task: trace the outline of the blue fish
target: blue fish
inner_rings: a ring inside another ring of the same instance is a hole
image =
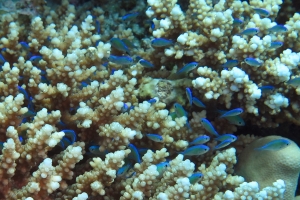
[[[274,32],[281,33],[287,32],[287,28],[283,25],[276,25],[272,27],[267,30],[272,33]]]
[[[227,68],[231,68],[237,66],[239,62],[238,60],[227,60],[227,62],[223,64],[222,63],[222,67]]]
[[[186,156],[198,156],[204,154],[209,151],[209,147],[205,145],[201,144],[200,145],[196,145],[188,148],[186,149],[182,152],[179,153],[183,155]]]
[[[189,177],[188,178],[191,184],[194,184],[198,182],[203,176],[203,174],[199,172],[197,172],[193,174]]]
[[[148,150],[153,151],[151,149],[147,148],[139,148],[138,150],[140,157],[142,157],[146,154]]]
[[[108,59],[110,62],[121,65],[129,65],[133,64],[133,59],[131,57],[127,56],[118,56],[110,55]]]
[[[95,25],[97,34],[100,34],[101,30],[100,22],[97,20],[95,20]]]
[[[231,140],[232,142],[236,141],[237,137],[235,135],[231,134],[225,134],[221,135],[218,137],[214,139],[218,141]]]
[[[154,98],[151,99],[146,102],[150,102],[148,103],[153,104],[157,102],[158,101]]]
[[[236,18],[234,18],[233,22],[233,26],[239,26],[243,24],[244,23],[243,20]]]
[[[191,142],[188,144],[191,145],[203,144],[209,141],[210,139],[210,137],[206,135],[201,135],[203,136],[200,136],[196,138]]]
[[[23,88],[19,86],[18,87],[18,91],[23,94],[26,100],[29,100],[29,96],[26,90]]]
[[[180,103],[176,103],[174,104],[175,110],[175,112],[178,118],[179,117],[186,116],[187,118],[187,113],[186,112],[182,106],[183,105],[178,104]]]
[[[103,152],[99,150],[100,146],[98,145],[93,145],[89,147],[89,151],[93,154],[97,156],[99,156],[103,157],[108,153],[109,153],[107,150],[103,151]]]
[[[192,99],[192,93],[190,89],[191,88],[186,88],[186,93],[189,103],[189,104],[191,107],[193,102]]]
[[[287,139],[281,138],[283,139],[276,139],[272,141],[269,142],[261,147],[255,149],[258,150],[266,150],[275,151],[280,150],[284,148],[285,148],[291,144],[291,141]]]
[[[162,143],[163,141],[163,137],[161,135],[157,134],[152,134],[150,133],[145,135],[151,140],[155,142],[159,142]]]
[[[273,41],[275,42],[271,42],[271,44],[269,48],[271,49],[275,49],[279,48],[283,46],[283,42],[279,41]]]
[[[238,115],[234,116],[223,117],[228,121],[230,122],[228,123],[239,126],[243,126],[245,125],[245,121]],[[226,113],[228,111],[223,111],[219,110],[218,112],[222,114]]]
[[[4,147],[4,142],[0,141],[0,151],[2,151]]]
[[[30,47],[29,47],[28,43],[27,43],[23,41],[21,42],[20,43],[22,47],[23,48],[27,51],[28,51]]]
[[[267,10],[262,8],[254,8],[253,10],[258,14],[264,17],[268,17],[270,14],[271,13]]]
[[[130,53],[129,49],[126,45],[121,39],[117,38],[112,38],[110,41],[110,42],[112,46],[113,47],[118,50],[124,52],[128,54],[130,54]]]
[[[71,139],[71,143],[73,144],[76,140],[77,138],[76,133],[72,130],[63,130],[61,131],[65,133],[65,137],[67,137]]]
[[[247,29],[246,29],[240,33],[239,34],[239,35],[243,35],[252,36],[258,33],[259,33],[259,29],[257,28],[249,28]]]
[[[201,121],[201,123],[205,130],[213,135],[218,136],[219,136],[219,135],[211,123],[206,118],[202,118]]]
[[[144,59],[140,59],[139,62],[140,64],[146,68],[154,68],[154,65],[148,61]]]
[[[21,116],[22,119],[30,117],[33,117],[37,114],[34,112],[29,110]]]
[[[264,86],[258,87],[261,91],[263,93],[268,93],[274,91],[275,87],[273,86],[268,85]]]
[[[251,66],[258,67],[261,65],[262,65],[262,63],[253,58],[246,58],[244,59],[245,63],[246,63]]]
[[[137,149],[133,144],[129,144],[128,147],[131,151],[129,155],[128,154],[128,158],[132,159],[133,160],[137,163],[141,163],[140,155]]]
[[[166,162],[163,162],[156,164],[157,170],[159,173],[158,177],[161,177],[163,174],[167,169],[170,165],[169,162],[165,161]]]
[[[139,14],[139,12],[132,12],[134,13],[129,13],[123,16],[122,17],[123,22],[124,21],[128,21],[133,19],[137,17]]]
[[[121,109],[121,112],[124,113],[128,111],[128,107],[126,103],[123,103],[123,105]]]
[[[133,168],[132,167],[132,164],[129,162],[126,163],[125,161],[125,164],[117,170],[116,175],[118,177],[126,177],[127,172],[128,174],[129,169]]]
[[[3,63],[7,62],[3,55],[2,54],[1,52],[0,55],[0,61]]]
[[[216,149],[220,149],[225,147],[232,143],[233,141],[231,139],[227,139],[227,140],[220,141],[222,142],[220,143],[214,147],[214,151]]]
[[[167,47],[173,45],[173,41],[171,40],[170,40],[163,38],[155,38],[157,39],[153,39],[151,42],[152,47]]]
[[[178,74],[184,73],[188,73],[190,71],[194,69],[198,66],[198,62],[191,62],[187,64],[183,66],[184,67],[180,69],[177,73]]]
[[[192,100],[193,104],[194,104],[198,107],[202,108],[206,108],[206,107],[198,98],[194,97],[192,97]]]
[[[123,38],[122,40],[124,44],[128,47],[134,49],[132,48],[137,48],[131,41],[126,38]]]
[[[68,147],[70,145],[72,145],[72,143],[67,137],[63,137],[60,142],[64,143],[63,144],[62,148],[64,149]]]
[[[155,25],[153,21],[151,20],[147,20],[146,23],[149,24],[152,31],[155,29]]]
[[[295,87],[296,87],[300,86],[300,77],[296,77],[296,78],[291,79],[288,81],[286,83]]]
[[[42,56],[32,56],[29,60],[33,62],[37,62],[41,60],[42,58]]]
[[[243,113],[243,109],[239,108],[235,108],[237,109],[233,109],[229,111],[228,111],[220,116],[219,118],[222,118],[232,116],[241,115],[239,114]]]

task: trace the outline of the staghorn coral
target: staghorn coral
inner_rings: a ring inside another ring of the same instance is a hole
[[[259,127],[276,127],[285,122],[299,126],[299,87],[293,87],[286,82],[299,76],[299,15],[285,3],[284,8],[291,12],[285,24],[286,32],[271,33],[268,29],[277,24],[275,18],[280,15],[281,1],[226,1],[194,0],[180,4],[175,0],[148,0],[146,5],[144,1],[101,2],[91,1],[81,4],[75,1],[64,0],[59,4],[37,0],[31,2],[35,10],[24,16],[23,9],[0,15],[0,23],[3,27],[0,31],[0,61],[2,66],[0,73],[0,139],[3,143],[0,170],[0,199],[201,199],[243,199],[247,198],[270,199],[283,199],[287,183],[281,176],[260,188],[256,180],[246,183],[243,177],[235,175],[236,152],[241,153],[257,136],[241,135],[237,141],[224,150],[212,150],[218,142],[212,138],[207,144],[211,150],[204,155],[188,157],[178,153],[188,148],[189,142],[200,135],[209,134],[200,122],[200,118],[208,118],[219,134],[238,131],[243,124],[219,117],[219,109],[244,108],[242,117],[248,126],[255,125]],[[130,40],[130,56],[133,60],[130,65],[111,62],[110,55],[123,56],[123,52],[110,43],[112,37]],[[186,87],[191,88],[193,96],[202,100],[207,107],[198,108],[188,103],[185,92]],[[153,48],[150,41],[160,37],[172,40],[172,45],[164,48]],[[129,143],[135,145],[138,150],[144,150],[141,161],[131,162],[134,152],[128,148]],[[176,72],[191,61],[199,62],[195,70],[182,74]],[[146,133],[159,133],[164,141],[160,143],[147,139]],[[182,116],[174,116],[178,111],[173,106],[174,102],[182,104],[186,111]],[[201,172],[204,177],[197,182],[192,184],[189,178],[194,172]],[[259,32],[253,36],[238,34],[248,28],[259,28]],[[238,65],[225,70],[220,66],[232,59],[238,60]],[[264,8],[270,11],[268,18],[256,13],[253,8]],[[249,66],[244,58],[256,58],[261,66]],[[126,14],[138,12],[138,17],[127,21],[121,18]],[[284,41],[283,46],[277,49],[270,48],[273,41]],[[260,86],[275,85],[274,90],[265,93]],[[150,68],[140,63],[141,58],[149,60],[154,66]],[[244,21],[243,25],[233,25],[236,17]],[[167,163],[163,171],[158,166],[162,163]],[[75,135],[70,136],[69,130],[73,130]]]

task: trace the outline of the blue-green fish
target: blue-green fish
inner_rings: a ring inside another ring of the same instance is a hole
[[[245,63],[246,63],[251,66],[258,67],[262,64],[262,63],[253,58],[246,58],[244,59]]]
[[[229,111],[228,111],[220,116],[219,118],[222,118],[232,116],[241,115],[239,114],[243,113],[243,109],[239,108],[235,108],[237,109],[233,109]]]
[[[243,24],[244,23],[243,20],[236,18],[234,18],[233,21],[233,26],[239,26]]]
[[[297,78],[289,79],[291,80],[287,81],[287,84],[289,84],[295,87],[296,87],[300,86],[300,77],[295,77]]]
[[[283,46],[283,42],[279,41],[273,41],[275,42],[271,42],[271,44],[269,48],[271,49],[275,49],[279,48]]]
[[[170,115],[173,121],[174,121],[176,117],[177,117],[176,112],[172,112],[168,115]]]
[[[223,117],[228,121],[230,122],[228,123],[239,126],[243,126],[245,125],[245,121],[238,115],[234,116]],[[229,111],[218,110],[218,111],[221,115]]]
[[[144,59],[140,59],[139,62],[140,64],[146,68],[154,68],[154,65],[148,61]]]
[[[122,40],[125,45],[130,48],[136,48],[136,47],[131,41],[126,38],[123,38]]]
[[[233,142],[231,139],[226,139],[228,140],[224,140],[220,143],[213,148],[215,149],[219,149],[223,148],[227,146]]]
[[[42,56],[32,56],[29,60],[32,62],[37,62],[41,60],[42,58]]]
[[[178,118],[179,117],[186,116],[187,118],[187,113],[186,112],[182,106],[183,105],[178,104],[180,103],[175,103],[174,105],[176,114]]]
[[[59,147],[60,145],[62,149],[64,149],[68,147],[68,146],[72,144],[72,143],[68,138],[64,137],[63,137],[60,142],[59,145]]]
[[[273,86],[268,85],[264,86],[258,87],[261,91],[262,93],[266,93],[274,91],[275,87]]]
[[[210,139],[210,137],[206,135],[201,135],[203,136],[200,136],[196,138],[191,142],[190,141],[189,145],[194,145],[203,144],[209,141]]]
[[[139,14],[139,12],[132,12],[134,13],[129,13],[123,16],[122,17],[123,22],[124,21],[128,21],[136,18]]]
[[[186,88],[186,93],[189,103],[189,105],[192,105],[193,101],[192,100],[192,93],[190,89],[191,88]]]
[[[272,27],[267,30],[272,33],[274,32],[281,33],[287,32],[287,28],[283,25],[276,25]]]
[[[231,140],[232,142],[236,141],[237,137],[235,135],[231,134],[225,134],[221,135],[218,137],[214,139],[218,141]]]
[[[18,91],[23,94],[26,100],[29,100],[29,96],[26,90],[23,88],[19,86],[16,87],[18,87]]]
[[[105,157],[104,156],[109,152],[107,150],[103,151],[103,152],[99,150],[100,146],[98,145],[93,145],[89,147],[89,151],[93,154],[97,156]]]
[[[291,141],[287,139],[281,138],[283,139],[276,139],[270,142],[269,142],[261,147],[255,149],[258,150],[266,150],[275,151],[280,150],[284,148],[285,148],[291,144]]]
[[[111,63],[112,62],[116,64],[123,65],[129,65],[133,64],[133,59],[131,57],[127,56],[118,56],[110,55],[108,59]]]
[[[128,147],[131,151],[129,155],[128,154],[128,158],[132,159],[133,160],[137,163],[141,163],[140,155],[137,149],[133,144],[129,144]]]
[[[127,175],[129,170],[133,167],[133,164],[127,159],[125,159],[125,161],[124,165],[117,170],[116,176],[118,177],[129,178],[125,175]]]
[[[61,131],[65,133],[65,137],[69,137],[71,140],[72,144],[76,141],[77,137],[75,132],[72,130],[63,130]]]
[[[0,151],[2,151],[4,147],[4,142],[0,141]]]
[[[205,130],[213,135],[218,136],[219,136],[219,135],[216,130],[215,130],[213,126],[206,118],[202,118],[201,121],[201,123]]]
[[[128,54],[130,54],[130,53],[129,49],[121,39],[117,38],[112,38],[110,41],[110,42],[112,46],[113,47],[118,50],[124,52]]]
[[[188,178],[191,184],[194,184],[198,182],[203,176],[203,174],[199,172],[197,172],[193,174],[189,177]]]
[[[198,145],[197,145],[190,147],[186,149],[182,152],[179,153],[183,155],[186,156],[196,156],[204,154],[209,151],[209,147],[205,145],[201,144],[200,144]]]
[[[253,10],[258,14],[264,17],[268,17],[270,14],[271,13],[267,10],[262,8],[254,8]]]
[[[231,68],[237,66],[239,62],[238,60],[227,60],[227,62],[223,64],[222,63],[222,67],[227,68]]]
[[[159,172],[159,176],[157,177],[161,177],[166,170],[170,165],[169,162],[165,161],[166,162],[163,162],[156,164],[157,170]]]
[[[157,142],[163,142],[163,137],[161,135],[157,134],[152,134],[150,133],[145,135],[151,140]]]
[[[178,74],[184,73],[188,73],[190,71],[194,69],[198,66],[198,62],[192,62],[190,63],[189,63],[183,66],[184,67],[180,69],[177,73]]]
[[[173,45],[173,41],[171,40],[170,40],[163,38],[155,38],[157,39],[153,39],[151,42],[152,47],[165,47]]]
[[[192,97],[192,100],[193,104],[194,104],[198,107],[202,108],[206,108],[206,107],[198,98],[194,97]]]
[[[28,51],[30,47],[29,46],[27,42],[21,41],[20,43],[23,49],[26,49],[24,50]]]
[[[250,28],[246,29],[237,35],[243,35],[252,36],[258,33],[259,33],[259,29],[257,28]]]

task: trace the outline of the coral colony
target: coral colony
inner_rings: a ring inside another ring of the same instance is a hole
[[[300,14],[296,12],[292,0],[199,0],[179,1],[175,0],[67,1],[22,0],[16,1],[0,1],[0,122],[0,199],[44,200],[79,200],[92,199],[115,200],[137,200],[141,199],[158,200],[237,200],[254,199],[291,200],[295,199],[300,166],[300,150],[295,142],[285,137],[286,132],[263,135],[255,132],[248,134],[242,131],[250,127],[275,129],[285,123],[300,128],[300,52]]]

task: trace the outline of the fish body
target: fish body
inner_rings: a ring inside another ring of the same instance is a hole
[[[161,135],[157,134],[152,134],[150,133],[145,135],[151,140],[155,142],[161,142],[159,143],[163,142],[163,137]]]
[[[221,141],[227,140],[231,140],[232,142],[236,141],[237,137],[235,135],[231,134],[224,134],[222,135],[218,136],[220,137],[215,138],[215,140],[219,141],[223,142]]]
[[[231,139],[226,139],[228,140],[224,140],[220,143],[213,148],[215,149],[219,149],[223,148],[227,146],[233,142]]]
[[[170,165],[169,162],[165,161],[166,162],[163,162],[156,164],[157,170],[159,173],[159,177],[161,177],[166,170]]]
[[[244,59],[245,63],[246,63],[251,66],[258,67],[262,64],[262,63],[253,58],[246,58]]]
[[[157,102],[158,101],[154,98],[151,99],[146,102],[150,102],[148,103],[153,104]]]
[[[202,108],[206,108],[206,107],[198,98],[194,97],[192,97],[192,100],[193,104],[194,104],[198,107]]]
[[[133,144],[129,144],[128,147],[131,151],[129,155],[127,156],[136,162],[137,163],[141,163],[140,155],[137,149]]]
[[[129,13],[123,16],[122,15],[122,20],[125,21],[129,21],[135,19],[139,14],[139,12],[132,12],[134,13]]]
[[[271,42],[271,44],[269,48],[271,49],[275,49],[279,48],[283,46],[283,42],[279,41],[273,41],[275,42]]]
[[[64,132],[66,137],[69,137],[71,140],[72,144],[76,141],[77,137],[75,132],[72,130],[62,130],[62,132]]]
[[[194,145],[203,144],[209,141],[210,139],[210,137],[206,135],[201,135],[203,136],[200,136],[196,138],[191,142],[190,141],[189,145]]]
[[[264,17],[268,17],[270,14],[271,13],[267,10],[262,8],[254,8],[253,10],[258,14]]]
[[[184,73],[188,73],[190,71],[194,69],[198,66],[198,62],[192,62],[190,63],[189,63],[183,66],[184,67],[180,69],[177,73],[178,74]]]
[[[228,111],[220,116],[220,118],[228,117],[232,116],[241,115],[239,114],[243,113],[243,109],[239,108],[235,108],[237,109],[233,109],[229,111]]]
[[[191,184],[194,184],[198,182],[203,176],[203,174],[199,172],[197,172],[193,174],[189,177],[188,178]]]
[[[130,54],[130,50],[129,49],[126,45],[121,39],[117,38],[112,38],[110,41],[110,42],[112,46],[113,47],[118,50],[124,52],[128,54]]]
[[[296,87],[300,86],[300,77],[296,77],[296,78],[291,79],[288,81],[286,82],[289,84],[295,87]]]
[[[41,60],[42,58],[42,56],[32,56],[29,60],[33,62],[37,62]]]
[[[151,42],[152,47],[167,47],[173,45],[173,41],[171,40],[170,40],[163,38],[155,38],[157,39],[153,39]]]
[[[204,154],[209,151],[209,147],[205,145],[201,144],[200,145],[196,145],[188,148],[186,149],[182,152],[180,154],[187,156],[196,156]]]
[[[258,33],[259,33],[259,29],[257,28],[249,28],[244,30],[240,33],[239,34],[239,35],[243,35],[252,36]]]
[[[154,68],[154,65],[148,61],[144,59],[140,59],[139,62],[140,64],[146,68]]]
[[[206,118],[202,118],[201,121],[201,123],[205,130],[213,135],[218,136],[219,136],[219,135],[216,130],[215,130],[213,126]]]
[[[127,56],[118,56],[110,55],[108,59],[110,62],[121,65],[129,65],[133,64],[133,59],[131,57]]]
[[[131,41],[126,38],[123,38],[122,40],[125,45],[129,48],[137,48]]]
[[[179,103],[175,103],[174,105],[175,109],[175,114],[176,112],[177,117],[187,116],[187,114],[183,107]]]
[[[193,102],[192,99],[192,93],[190,89],[191,88],[186,88],[186,93],[189,103],[189,104],[191,107]]]
[[[121,112],[124,113],[128,111],[128,107],[126,103],[123,103],[123,105],[121,109]]]
[[[236,18],[234,18],[233,21],[233,26],[239,26],[243,24],[245,22],[243,20]]]
[[[255,149],[258,150],[266,150],[275,151],[280,150],[284,148],[285,148],[291,144],[291,141],[287,139],[281,138],[283,139],[276,139],[272,141],[269,142],[261,147]]]
[[[100,34],[101,30],[100,22],[97,20],[95,20],[95,25],[97,34]]]
[[[100,146],[98,145],[93,145],[89,147],[89,151],[94,155],[103,157],[109,152],[106,150],[102,152],[99,150]]]
[[[25,99],[29,100],[29,96],[26,90],[23,88],[19,86],[18,87],[18,91],[24,95]]]
[[[258,87],[261,91],[263,93],[273,92],[272,91],[276,88],[273,86],[268,85],[264,86]]]
[[[223,68],[231,68],[237,66],[239,62],[238,60],[227,60],[227,62],[223,64],[222,65]]]
[[[269,32],[274,33],[274,32],[281,33],[287,32],[287,28],[283,25],[276,25],[268,29]]]

